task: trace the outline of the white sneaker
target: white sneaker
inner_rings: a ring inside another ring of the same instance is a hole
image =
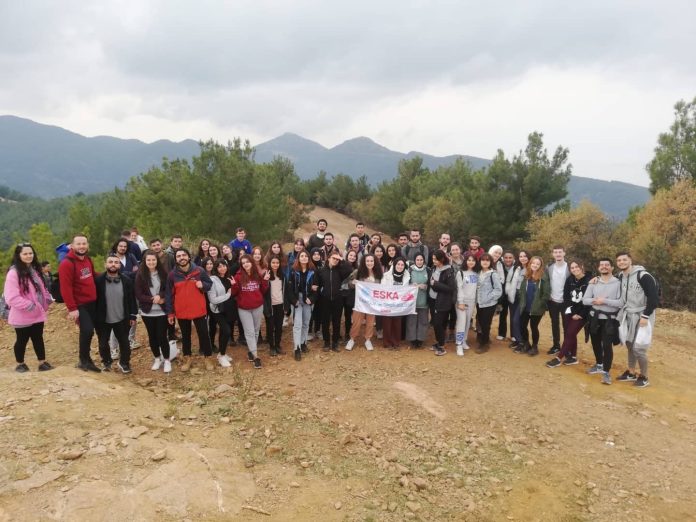
[[[160,357],[156,357],[153,362],[153,364],[151,368],[152,371],[156,371],[160,369],[162,362],[162,358]]]
[[[170,360],[165,360],[167,359],[164,360],[163,369],[164,373],[171,373],[172,368]]]
[[[457,344],[456,347],[456,354],[459,356],[463,356],[464,354],[464,349],[462,344]]]
[[[225,355],[218,355],[218,361],[221,367],[225,368],[229,368],[231,366],[230,362]]]
[[[349,339],[349,340],[346,344],[345,348],[347,351],[351,351],[353,349],[355,342],[353,339]]]
[[[232,358],[228,355],[226,354],[222,357],[225,357],[227,361],[231,363],[232,362]]]
[[[178,354],[178,350],[177,343],[175,340],[171,340],[170,342],[169,340],[170,351],[170,355],[169,359],[170,361],[174,360],[177,356]]]
[[[377,339],[382,339],[383,337],[383,330],[377,330]]]
[[[288,326],[289,322],[288,316],[285,316],[283,320],[282,326],[284,327]]]
[[[504,340],[504,337],[499,335],[495,337],[497,338],[495,339],[500,340]]]
[[[372,346],[371,340],[367,339],[365,343],[365,347],[367,351],[373,351],[374,349],[373,344]]]
[[[464,350],[469,350],[470,348],[468,344],[464,343],[462,346]]]

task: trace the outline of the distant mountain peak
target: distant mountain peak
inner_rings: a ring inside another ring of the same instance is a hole
[[[347,140],[329,150],[336,152],[360,154],[391,154],[394,152],[367,137],[362,136]]]

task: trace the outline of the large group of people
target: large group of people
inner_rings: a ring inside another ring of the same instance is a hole
[[[578,260],[567,261],[565,249],[559,244],[552,249],[550,263],[524,250],[514,253],[495,244],[485,251],[478,236],[471,236],[465,244],[453,242],[448,232],[440,235],[437,246],[424,245],[419,229],[398,234],[397,242],[384,244],[381,234],[368,235],[362,222],[340,248],[325,219],[319,219],[313,235],[295,239],[289,252],[276,240],[267,248],[252,245],[241,226],[228,244],[218,245],[204,238],[192,254],[179,235],[173,235],[167,248],[158,237],[146,244],[136,229],[124,231],[105,259],[104,270],[98,274],[89,255],[88,237],[75,234],[58,268],[59,293],[68,311],[68,319],[79,325],[78,369],[95,372],[110,371],[115,363],[121,372],[130,374],[130,351],[138,346],[135,336],[138,315],[142,318],[153,357],[152,370],[170,373],[181,341],[180,371],[187,372],[197,359],[208,369],[231,366],[230,346],[244,345],[248,361],[256,368],[263,368],[258,345],[267,343],[270,357],[286,354],[281,345],[283,330],[292,322],[292,357],[300,362],[314,339],[323,340],[323,351],[354,350],[360,341],[367,351],[373,351],[375,337],[387,351],[398,349],[405,343],[414,350],[422,349],[432,326],[435,341],[431,348],[437,357],[447,354],[446,345],[451,342],[458,357],[464,356],[471,340],[480,355],[490,350],[494,317],[498,315],[496,341],[507,341],[513,353],[538,356],[540,348],[539,325],[548,311],[552,334],[547,368],[578,364],[577,349],[581,331],[591,343],[596,363],[587,372],[601,375],[601,383],[610,384],[614,345],[625,344],[628,352],[628,369],[616,378],[642,388],[648,385],[648,351],[658,303],[658,283],[642,266],[634,265],[629,252],[619,252],[614,260],[602,258],[594,268]],[[8,323],[16,329],[15,355],[18,373],[30,370],[24,361],[27,344],[31,340],[42,372],[53,368],[46,360],[43,331],[47,310],[53,299],[49,291],[50,279],[30,243],[17,244],[5,284],[4,297],[9,308]],[[356,282],[418,287],[414,313],[404,316],[377,316],[354,309]],[[96,332],[101,365],[93,361],[90,346]],[[193,353],[192,328],[197,335],[199,360]]]

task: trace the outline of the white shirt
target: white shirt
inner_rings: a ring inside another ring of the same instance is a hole
[[[552,301],[559,303],[563,303],[563,292],[567,274],[567,263],[563,262],[560,266],[556,263],[552,264],[551,277],[551,294],[550,296]]]

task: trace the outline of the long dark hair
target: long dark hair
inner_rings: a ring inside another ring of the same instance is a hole
[[[366,266],[366,259],[370,256],[374,262],[374,266],[372,270],[374,278],[378,282],[382,280],[383,274],[383,268],[381,264],[373,254],[366,254],[361,258],[358,269],[357,276],[357,280],[363,280],[369,277],[369,270]]]
[[[268,250],[264,258],[265,263],[267,268],[271,267],[270,266],[270,260],[275,257],[279,259],[281,264],[280,268],[281,270],[285,268],[286,264],[285,258],[283,250],[282,245],[279,241],[273,241],[270,245]],[[278,245],[280,249],[279,254],[275,254],[271,251],[274,245]]]
[[[119,238],[119,239],[115,241],[111,248],[110,252],[114,252],[113,253],[118,255],[118,248],[117,250],[118,245],[122,242],[126,243],[126,251],[125,256],[128,257],[129,252],[130,254],[129,242],[127,239],[123,238]]]
[[[204,242],[208,242],[208,248],[212,244],[210,240],[206,238],[203,238],[200,242],[198,248],[197,257],[201,258],[208,256],[208,252],[203,250],[202,246]]]
[[[385,248],[384,257],[383,255],[383,260],[386,259],[386,266],[391,265],[395,259],[401,257],[401,250],[398,245],[394,243],[389,243]],[[395,250],[395,254],[393,257],[389,255],[389,249],[393,247]]]
[[[308,259],[307,270],[311,270],[316,271],[316,267],[312,259],[312,255],[306,250],[302,250],[302,251],[297,253],[294,262],[292,266],[292,270],[297,272],[301,271],[301,266],[299,258],[302,253],[307,253]]]
[[[147,256],[151,255],[155,257],[157,263],[156,266],[156,271],[159,277],[161,286],[165,286],[167,279],[167,273],[160,259],[153,250],[148,249],[143,253],[139,268],[136,274],[136,280],[140,280],[145,283],[148,288],[152,288],[152,283],[150,270],[146,265],[146,260]]]
[[[283,269],[283,265],[282,261],[283,257],[282,255],[272,255],[267,259],[268,270],[270,274],[270,280],[272,281],[278,279],[283,279],[284,274]],[[279,261],[279,267],[276,273],[271,267],[271,262],[275,259]]]
[[[29,292],[29,283],[31,282],[34,286],[37,292],[41,291],[41,288],[37,286],[39,284],[44,285],[42,276],[40,278],[41,270],[41,266],[37,258],[36,252],[30,243],[20,243],[15,248],[12,259],[11,266],[14,267],[18,274],[19,283],[22,291],[25,294]],[[31,248],[33,255],[32,262],[28,265],[21,261],[20,253],[24,247]],[[32,278],[32,268],[38,277],[38,282]]]
[[[239,271],[242,284],[246,285],[251,280],[261,281],[261,276],[259,272],[256,264],[251,256],[247,254],[241,256],[239,261],[240,267]],[[247,259],[251,264],[251,274],[248,274],[244,268],[242,263]]]

